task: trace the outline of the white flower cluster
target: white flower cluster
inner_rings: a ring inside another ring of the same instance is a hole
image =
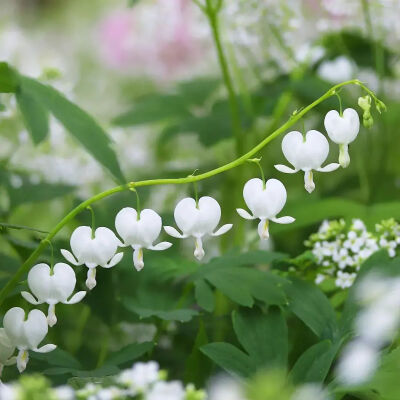
[[[100,383],[87,383],[83,388],[76,390],[67,385],[51,389],[54,400],[118,400],[138,398],[145,400],[205,400],[206,397],[205,392],[196,389],[190,384],[185,387],[181,381],[166,381],[166,372],[159,369],[159,365],[154,360],[146,363],[140,362],[135,363],[130,369],[123,370],[121,373],[114,377],[112,385],[104,386]],[[24,391],[23,385],[16,383],[0,385],[0,399],[9,400],[17,399]]]
[[[381,223],[376,225],[374,233],[368,232],[364,223],[358,219],[354,219],[348,229],[344,220],[334,221],[324,221],[317,233],[312,235],[306,243],[307,246],[312,248],[312,252],[320,268],[315,282],[319,284],[327,278],[333,278],[337,287],[344,289],[352,286],[362,263],[375,252],[381,249],[386,249],[390,257],[396,256],[396,250],[400,243],[400,225],[392,219],[382,221]]]
[[[360,283],[356,291],[357,299],[364,307],[357,316],[355,322],[355,336],[357,337],[346,346],[338,366],[337,371],[338,378],[344,383],[350,385],[358,385],[368,380],[374,373],[378,365],[380,349],[394,338],[400,325],[400,278],[384,277],[373,273],[365,277]]]

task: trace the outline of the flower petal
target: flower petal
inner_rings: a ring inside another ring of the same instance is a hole
[[[144,266],[143,253],[143,249],[142,247],[138,247],[134,249],[133,256],[134,267],[135,267],[137,271],[141,271],[142,270]]]
[[[283,217],[275,218],[271,218],[271,222],[272,221],[276,223],[283,224],[289,224],[294,222],[295,220],[295,218],[289,216],[285,216]]]
[[[87,272],[87,279],[85,283],[87,287],[91,290],[95,287],[97,283],[96,280],[96,268],[89,268]]]
[[[78,265],[82,265],[84,263],[79,263],[75,258],[71,252],[65,249],[61,249],[61,252],[65,259],[72,264],[78,266]]]
[[[219,236],[224,234],[230,230],[233,226],[233,224],[226,224],[222,226],[221,226],[216,232],[212,233],[212,236]]]
[[[24,291],[22,291],[21,294],[24,299],[30,303],[36,305],[41,304],[44,302],[39,302],[31,293]]]
[[[27,319],[23,324],[23,330],[28,343],[30,349],[36,348],[39,344],[45,337],[47,335],[48,329],[47,317],[45,315],[42,311],[35,309],[30,311],[28,315]]]
[[[75,304],[81,301],[85,296],[87,292],[85,291],[80,291],[76,293],[70,298],[70,299],[64,302],[64,304]]]
[[[340,167],[340,164],[338,163],[332,163],[325,166],[326,167],[321,167],[317,169],[317,171],[322,172],[330,172],[334,171]]]
[[[180,233],[179,232],[177,229],[171,226],[164,226],[164,229],[167,234],[173,237],[181,239],[187,237],[187,235],[184,235]]]
[[[153,246],[149,246],[148,249],[153,250],[160,251],[165,250],[171,247],[172,245],[172,243],[168,242],[161,242]]]
[[[281,172],[286,173],[292,174],[298,172],[298,169],[292,168],[289,167],[281,164],[276,164],[278,165],[274,165],[274,166],[277,170]]]
[[[205,252],[203,248],[203,245],[201,237],[196,237],[195,240],[195,247],[194,256],[200,261],[202,260],[205,254]]]
[[[106,264],[105,263],[104,268],[111,268],[118,264],[122,259],[124,254],[123,252],[118,252],[120,253],[116,253],[114,257]]]
[[[260,239],[264,240],[268,240],[269,238],[269,220],[267,219],[261,219],[258,225],[258,233],[260,237]]]
[[[236,210],[241,217],[248,220],[253,220],[257,218],[253,216],[249,213],[249,212],[241,208],[237,208]]]
[[[47,344],[39,348],[37,348],[31,349],[35,352],[42,353],[47,353],[52,351],[56,349],[57,347],[56,345],[52,344]]]

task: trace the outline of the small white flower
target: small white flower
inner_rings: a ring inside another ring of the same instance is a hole
[[[54,390],[56,397],[57,400],[76,400],[75,392],[73,388],[69,386],[65,385],[64,386],[60,386],[54,389]]]
[[[130,394],[134,395],[139,392],[143,392],[147,390],[150,385],[156,382],[159,378],[159,366],[157,362],[151,361],[146,363],[138,362],[133,365],[131,369],[128,369],[121,372],[117,379],[119,383],[124,385],[131,389]]]
[[[57,321],[55,313],[55,306],[57,303],[70,304],[75,304],[82,300],[86,293],[85,291],[78,292],[71,297],[76,285],[76,278],[74,270],[68,264],[62,263],[55,264],[52,272],[50,268],[47,264],[41,263],[33,266],[28,275],[28,285],[33,294],[25,291],[20,293],[29,303],[37,305],[46,302],[49,306],[47,319],[49,326],[53,326]]]
[[[317,285],[323,282],[326,278],[326,276],[322,274],[317,274],[316,279],[315,277],[315,282]]]
[[[337,83],[349,80],[352,78],[354,70],[354,66],[350,59],[344,56],[340,56],[333,60],[329,60],[322,62],[317,71],[319,76],[325,80],[333,83]]]
[[[367,381],[373,374],[377,366],[379,358],[379,353],[374,347],[360,340],[356,340],[347,345],[338,366],[337,374],[340,381],[350,385],[356,385]]]
[[[250,220],[258,218],[260,222],[258,226],[258,232],[261,239],[269,239],[269,222],[270,220],[276,223],[287,224],[294,222],[295,218],[288,216],[280,217],[276,217],[278,213],[282,210],[286,202],[287,194],[285,187],[279,180],[274,179],[270,179],[264,184],[262,180],[258,178],[253,178],[246,183],[243,190],[244,201],[252,213],[252,215],[244,209],[238,208],[237,211],[240,216]]]
[[[359,132],[360,126],[360,122],[358,114],[353,108],[348,108],[344,110],[342,117],[336,110],[332,110],[327,113],[324,120],[324,125],[330,139],[339,145],[340,152],[339,157],[339,162],[342,167],[345,168],[350,164],[350,157],[348,151],[348,145],[355,140]]]
[[[313,170],[321,172],[330,172],[335,170],[341,166],[335,162],[322,167],[322,165],[326,159],[329,153],[329,143],[323,134],[315,130],[310,130],[304,137],[300,132],[296,131],[289,132],[283,139],[282,144],[282,150],[286,158],[294,167],[294,169],[281,164],[275,165],[275,168],[281,172],[288,173],[295,173],[301,170],[304,172],[304,177],[305,189],[310,193],[316,188],[313,179]]]
[[[119,211],[115,220],[115,226],[119,235],[123,240],[125,246],[132,246],[134,251],[133,256],[134,265],[137,271],[141,271],[144,266],[143,255],[143,248],[159,251],[167,249],[172,246],[172,243],[166,242],[162,242],[155,245],[153,244],[160,234],[162,226],[162,219],[156,212],[150,209],[144,209],[138,214],[136,210],[130,207],[126,207]]]
[[[4,384],[0,382],[0,399],[9,400],[18,400],[20,397],[20,391],[17,385],[13,384]]]
[[[73,231],[70,240],[71,252],[62,248],[61,252],[68,261],[74,265],[81,265],[85,264],[89,269],[87,275],[86,285],[89,289],[93,289],[96,285],[96,267],[100,266],[104,268],[111,268],[121,261],[123,254],[122,252],[116,254],[117,248],[123,245],[113,232],[109,229],[105,227],[99,227],[93,233],[91,227],[87,226],[80,226]]]
[[[337,278],[335,281],[336,286],[341,288],[344,289],[352,286],[356,277],[356,273],[349,273],[341,271],[337,271]]]
[[[192,198],[185,198],[178,202],[175,208],[174,215],[175,221],[182,234],[178,230],[170,226],[164,226],[165,231],[170,235],[177,238],[186,238],[192,236],[195,240],[195,249],[194,254],[197,259],[201,260],[205,254],[203,247],[202,238],[207,235],[215,236],[219,236],[227,232],[232,228],[232,224],[225,224],[214,232],[220,221],[221,215],[221,209],[219,204],[213,197],[205,196],[199,199],[198,203]]]
[[[184,400],[185,396],[185,391],[181,382],[177,381],[173,381],[169,382],[160,381],[155,383],[151,390],[148,392],[145,398],[147,400]]]
[[[4,328],[0,328],[0,377],[1,377],[4,366],[6,366],[15,364],[16,360],[16,359],[13,355],[15,351],[15,347],[8,337],[6,333]],[[2,398],[0,395],[0,399]]]
[[[19,350],[17,358],[17,367],[20,372],[24,371],[29,359],[29,350],[41,353],[46,353],[52,351],[57,347],[53,344],[47,344],[39,348],[37,347],[47,334],[48,330],[48,325],[46,316],[42,311],[35,309],[29,312],[27,319],[25,321],[25,311],[19,307],[14,307],[6,312],[3,320],[3,324],[5,331],[13,346],[15,346]]]

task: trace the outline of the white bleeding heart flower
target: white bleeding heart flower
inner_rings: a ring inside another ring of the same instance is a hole
[[[27,319],[25,321],[25,311],[19,307],[12,307],[5,315],[3,321],[3,325],[6,333],[12,345],[16,347],[19,351],[17,357],[17,367],[20,372],[24,371],[29,359],[29,350],[41,353],[46,353],[54,350],[57,346],[53,344],[47,344],[39,348],[38,346],[48,333],[48,325],[46,316],[42,311],[35,309],[29,312]]]
[[[162,227],[162,218],[154,210],[148,209],[144,209],[138,214],[136,210],[130,207],[126,207],[119,211],[115,220],[115,226],[119,235],[123,240],[125,246],[130,246],[134,249],[133,256],[134,265],[137,271],[142,270],[144,266],[143,255],[143,249],[155,250],[158,251],[165,250],[171,247],[173,243],[167,242],[161,242],[155,245],[153,244],[160,234]]]
[[[340,152],[339,157],[339,162],[342,167],[345,168],[350,164],[350,157],[348,151],[348,145],[355,140],[359,132],[360,126],[360,122],[358,114],[353,108],[348,108],[344,110],[342,117],[336,110],[332,110],[327,113],[324,120],[324,125],[330,139],[339,145]]]
[[[15,351],[15,347],[10,340],[7,335],[4,328],[0,328],[0,377],[1,377],[4,366],[6,366],[11,365],[16,363],[16,357],[12,357]]]
[[[283,138],[282,145],[282,150],[287,160],[293,165],[294,169],[281,164],[275,165],[275,168],[280,171],[286,173],[295,173],[299,171],[304,171],[304,177],[305,189],[310,193],[316,188],[313,179],[313,170],[320,172],[330,172],[335,170],[341,166],[337,163],[332,163],[322,167],[329,153],[329,145],[328,141],[324,135],[318,131],[314,130],[310,130],[303,136],[301,132],[295,131],[290,132]]]
[[[237,210],[238,214],[242,217],[249,220],[260,218],[260,222],[258,226],[258,232],[261,239],[265,240],[269,238],[269,221],[282,224],[288,224],[295,221],[294,217],[286,216],[277,218],[277,215],[283,208],[286,202],[287,194],[285,187],[278,179],[270,179],[265,182],[258,178],[253,178],[246,183],[243,190],[243,194],[245,202],[252,214],[243,209],[239,208]]]
[[[87,226],[80,226],[73,231],[70,240],[71,252],[62,248],[61,252],[66,259],[73,265],[81,265],[85,264],[89,269],[87,275],[86,285],[89,289],[93,289],[96,285],[96,267],[100,266],[104,268],[111,268],[120,262],[123,256],[123,252],[116,253],[118,247],[123,245],[113,232],[109,228],[103,227],[99,227],[93,233],[91,227]]]
[[[207,235],[214,236],[219,236],[227,232],[232,228],[233,224],[226,224],[222,226],[214,232],[220,221],[221,215],[221,208],[218,202],[213,197],[205,196],[200,198],[197,204],[195,199],[191,198],[185,198],[180,201],[175,208],[174,215],[175,221],[182,234],[178,230],[170,226],[164,226],[165,231],[170,235],[176,238],[181,238],[193,237],[195,240],[195,249],[194,254],[197,259],[201,260],[205,254],[203,247],[202,238]]]
[[[76,285],[76,278],[74,270],[68,264],[62,263],[57,263],[52,270],[47,264],[41,263],[33,266],[28,275],[28,285],[33,294],[25,291],[20,293],[29,303],[37,305],[46,302],[49,306],[47,319],[49,326],[55,325],[57,321],[55,313],[55,306],[57,303],[70,304],[75,304],[82,300],[86,293],[85,291],[78,292],[71,297]]]

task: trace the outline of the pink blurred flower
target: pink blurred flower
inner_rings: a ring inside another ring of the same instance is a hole
[[[149,4],[140,4],[131,9],[119,10],[108,16],[100,23],[99,32],[99,48],[101,56],[110,67],[130,73],[143,74],[164,79],[172,77],[191,67],[201,55],[201,43],[196,37],[193,27],[197,22],[194,15],[191,3],[187,0],[158,0]]]

